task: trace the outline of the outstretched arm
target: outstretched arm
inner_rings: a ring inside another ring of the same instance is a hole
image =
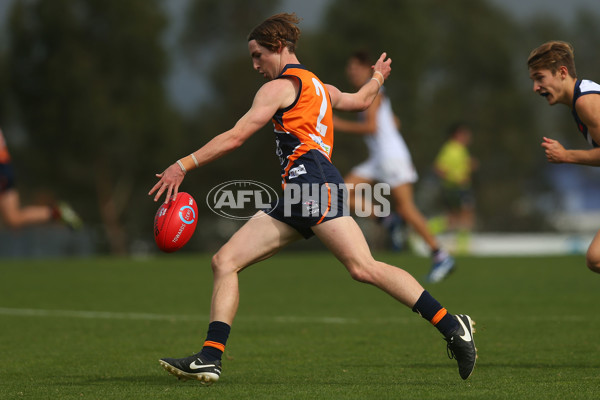
[[[239,119],[233,128],[216,136],[198,150],[172,164],[163,172],[155,176],[160,179],[147,194],[151,195],[155,193],[154,201],[158,201],[162,194],[166,193],[165,203],[169,201],[172,195],[176,196],[187,171],[207,164],[221,157],[242,145],[246,140],[262,127],[266,125],[279,108],[289,105],[295,96],[294,85],[288,79],[280,79],[271,81],[262,86],[257,93],[249,111]]]
[[[341,118],[335,115],[333,117],[333,121],[336,132],[340,131],[353,134],[364,135],[373,135],[377,130],[377,110],[381,102],[381,94],[378,94],[372,104],[365,112],[363,120],[350,120]]]
[[[366,109],[371,105],[378,93],[380,88],[391,72],[391,59],[387,58],[387,55],[384,51],[373,67],[374,72],[372,78],[355,93],[349,93],[343,92],[331,85],[326,85],[330,95],[333,108],[343,111],[361,111]]]

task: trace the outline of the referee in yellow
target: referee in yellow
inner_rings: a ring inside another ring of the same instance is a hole
[[[475,224],[475,201],[472,188],[472,174],[477,166],[477,162],[471,156],[468,148],[472,139],[472,132],[469,126],[464,123],[457,123],[451,127],[449,138],[443,145],[434,162],[434,170],[441,180],[443,203],[447,213],[447,230],[458,230],[457,252],[464,252],[468,250],[469,235]]]

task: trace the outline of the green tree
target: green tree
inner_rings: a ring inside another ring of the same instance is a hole
[[[546,125],[538,118],[541,105],[532,94],[525,63],[529,52],[538,42],[540,32],[558,38],[567,30],[555,21],[545,21],[542,32],[535,29],[543,24],[539,21],[520,23],[489,1],[473,0],[444,1],[440,0],[374,0],[367,2],[356,0],[330,0],[323,22],[315,31],[304,31],[297,48],[299,59],[325,81],[349,90],[344,71],[347,57],[356,49],[368,49],[374,57],[385,50],[393,60],[392,77],[386,83],[386,89],[402,122],[402,131],[422,177],[428,174],[434,157],[445,139],[448,127],[454,122],[465,121],[471,125],[475,134],[472,152],[480,161],[476,189],[480,227],[486,230],[525,230],[546,228],[544,217],[536,205],[537,197],[549,191],[544,158],[539,146]],[[250,106],[252,96],[261,83],[259,76],[251,70],[244,39],[251,27],[276,11],[274,3],[249,2],[228,8],[217,0],[197,0],[190,10],[188,28],[183,39],[191,58],[196,60],[200,73],[208,74],[212,87],[207,89],[208,99],[190,122],[198,134],[193,140],[198,147],[216,134],[230,127]],[[257,176],[274,177],[275,158],[265,157],[248,162],[245,158],[229,156],[207,167],[202,176],[185,178],[202,180],[202,186],[209,188],[226,177],[243,178]],[[343,173],[367,154],[361,139],[337,134],[333,160]],[[262,154],[273,146],[269,127],[245,144],[245,150],[253,154]],[[592,34],[585,41],[585,57],[596,55],[592,17],[578,23]]]
[[[437,152],[446,138],[447,129],[453,122],[464,121],[472,125],[475,135],[472,151],[481,163],[477,188],[478,210],[483,229],[525,229],[539,218],[534,213],[520,214],[520,200],[540,175],[535,158],[531,158],[531,151],[539,146],[537,133],[529,115],[531,108],[527,92],[521,89],[522,65],[515,62],[520,56],[520,26],[491,3],[477,0],[459,0],[450,2],[438,0],[374,0],[368,3],[355,0],[337,0],[332,3],[325,18],[324,29],[312,39],[319,55],[326,54],[328,62],[321,63],[322,73],[329,81],[339,81],[341,87],[347,87],[342,73],[347,56],[358,48],[367,48],[375,57],[383,50],[393,59],[392,76],[386,84],[386,89],[402,122],[402,132],[421,176],[426,175]],[[336,160],[342,168],[357,161],[344,160],[339,147]],[[338,143],[346,139],[338,135]]]
[[[216,0],[192,0],[188,9],[186,27],[181,38],[181,42],[188,58],[197,68],[199,74],[206,74],[211,87],[204,88],[207,100],[201,104],[198,110],[189,120],[190,129],[195,132],[190,142],[192,148],[198,148],[216,135],[232,127],[237,120],[250,108],[254,94],[263,82],[261,76],[252,69],[246,38],[253,27],[272,14],[279,12],[276,8],[280,0],[255,1],[239,0],[224,1]],[[248,154],[260,154],[260,157],[241,157],[239,153],[229,155],[203,168],[201,174],[192,174],[186,178],[185,187],[194,187],[198,194],[206,194],[213,186],[226,180],[235,179],[267,178],[269,184],[278,185],[277,162],[271,128],[267,127],[245,143],[243,153]],[[261,156],[273,154],[273,157]]]
[[[37,0],[33,1],[18,1],[13,8],[10,23],[10,71],[12,87],[20,109],[21,121],[28,134],[27,152],[20,155],[19,167],[63,196],[67,196],[82,213],[89,224],[103,224],[110,251],[125,254],[131,237],[137,235],[141,228],[150,233],[154,206],[145,195],[152,184],[152,174],[165,166],[164,149],[172,148],[180,135],[179,120],[168,104],[163,83],[168,69],[168,61],[160,38],[167,23],[158,0]]]

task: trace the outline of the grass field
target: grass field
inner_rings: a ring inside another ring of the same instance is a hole
[[[459,270],[446,281],[426,288],[453,313],[469,313],[477,323],[475,338],[479,353],[477,367],[468,382],[459,378],[455,360],[448,360],[442,336],[428,323],[375,288],[352,281],[341,265],[326,253],[283,253],[241,273],[241,305],[227,348],[221,381],[207,388],[194,381],[180,382],[160,368],[157,360],[162,357],[183,357],[198,351],[206,332],[211,285],[210,255],[172,255],[146,260],[104,258],[56,260],[1,260],[0,265],[0,399],[600,399],[600,316],[598,309],[600,277],[586,270],[582,256],[542,258],[459,258]],[[428,259],[401,254],[380,253],[377,258],[403,267],[420,279],[428,270]]]

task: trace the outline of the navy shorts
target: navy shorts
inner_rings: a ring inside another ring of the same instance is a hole
[[[304,238],[308,239],[314,235],[311,227],[338,217],[350,215],[347,201],[348,195],[342,176],[336,168],[319,151],[311,150],[297,159],[289,171],[284,190],[278,202],[271,205],[271,208],[265,211],[272,217],[289,225],[298,231]]]
[[[457,211],[463,209],[473,207],[475,203],[474,193],[470,187],[455,187],[457,186],[449,187],[447,186],[442,189],[442,197],[444,206],[449,210],[453,211]]]
[[[0,194],[9,190],[15,187],[15,181],[14,172],[12,164],[0,164]]]

